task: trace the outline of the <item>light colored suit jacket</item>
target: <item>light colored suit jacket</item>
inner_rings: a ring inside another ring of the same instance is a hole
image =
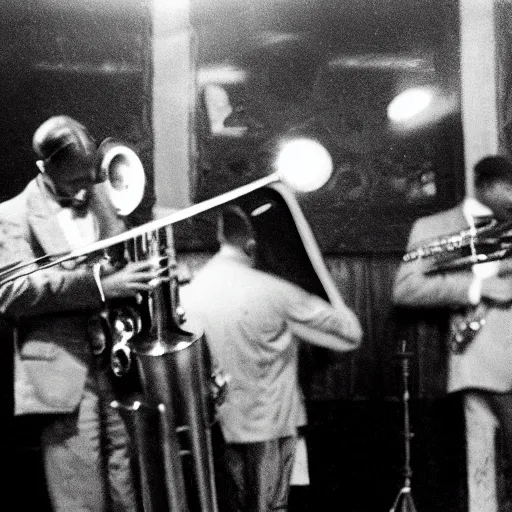
[[[27,277],[18,279],[0,288],[0,313],[15,324],[14,374],[15,414],[72,412],[80,402],[88,370],[92,362],[88,328],[90,320],[101,310],[102,302],[90,266],[84,263],[71,263],[34,273]],[[46,254],[68,251],[70,248],[55,214],[51,213],[40,176],[30,182],[19,195],[0,205],[0,267],[16,261],[28,261]],[[103,184],[94,187],[91,208],[98,221],[101,239],[122,232],[126,227],[121,218],[117,217],[106,196]]]
[[[512,307],[492,307],[486,317],[486,323],[462,354],[449,353],[448,391],[452,392],[467,389],[483,389],[502,392],[512,390]],[[394,302],[398,305],[415,308],[447,307],[453,311],[453,321],[470,306],[469,290],[474,278],[472,271],[467,270],[429,275],[425,275],[425,271],[430,263],[429,257],[408,262],[402,262],[395,279],[393,294]],[[408,243],[408,250],[427,240],[457,232],[469,228],[463,213],[462,203],[452,209],[419,219],[413,224]],[[509,261],[503,261],[501,265],[510,265]],[[511,279],[510,275],[502,279]]]
[[[219,407],[219,419],[225,439],[230,443],[258,442],[296,434],[297,427],[306,423],[305,410],[298,380],[298,342],[294,335],[294,325],[299,324],[310,330],[318,337],[328,333],[339,339],[339,350],[353,350],[360,344],[356,341],[348,342],[343,338],[352,336],[360,330],[359,321],[339,296],[335,306],[295,285],[268,273],[253,269],[233,257],[228,257],[221,249],[197,274],[190,285],[182,290],[182,302],[187,312],[200,321],[212,354],[219,367],[231,377],[225,402]]]

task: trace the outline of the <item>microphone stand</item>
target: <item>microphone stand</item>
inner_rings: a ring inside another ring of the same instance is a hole
[[[410,398],[409,383],[410,367],[409,363],[413,354],[406,351],[406,340],[402,341],[401,352],[397,354],[401,362],[401,371],[403,390],[403,420],[404,452],[404,464],[403,468],[404,482],[389,512],[417,512],[412,495],[411,488],[411,479],[412,475],[411,460],[411,448],[410,441],[413,436],[410,425],[410,417],[409,404]]]

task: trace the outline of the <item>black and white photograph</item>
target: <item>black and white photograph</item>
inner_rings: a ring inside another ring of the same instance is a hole
[[[0,413],[3,471],[0,508],[7,511],[93,512],[512,512],[512,0],[4,0],[0,6],[0,148],[4,157],[0,178]]]

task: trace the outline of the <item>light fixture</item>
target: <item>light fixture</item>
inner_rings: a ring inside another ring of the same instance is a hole
[[[322,144],[315,140],[306,138],[299,138],[286,141],[283,143],[278,152],[275,164],[276,171],[282,180],[295,190],[301,192],[308,192],[316,190],[320,188],[327,183],[332,173],[333,167],[332,159],[328,151]]]
[[[424,87],[414,87],[406,90],[395,96],[388,106],[387,111],[388,117],[391,121],[399,123],[412,121],[425,111],[431,105],[434,95],[431,89]]]

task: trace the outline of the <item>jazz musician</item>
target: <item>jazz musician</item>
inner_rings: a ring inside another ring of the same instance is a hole
[[[411,261],[401,262],[394,285],[394,302],[398,305],[415,308],[444,307],[453,309],[451,326],[448,368],[448,393],[463,392],[466,415],[470,411],[474,400],[484,401],[495,416],[500,426],[509,460],[512,462],[512,285],[511,260],[491,261],[454,271],[426,273],[433,259],[417,257]],[[408,246],[409,251],[429,241],[477,227],[479,217],[491,216],[499,222],[512,220],[512,163],[502,156],[488,156],[479,161],[474,168],[475,197],[466,199],[454,208],[417,220],[413,226],[409,237]]]
[[[14,360],[15,415],[45,415],[41,444],[50,499],[56,512],[89,511],[136,511],[135,493],[132,485],[124,424],[116,411],[108,406],[113,398],[104,333],[98,329],[98,316],[105,300],[117,297],[128,297],[150,289],[149,281],[155,277],[147,262],[131,263],[119,271],[82,261],[69,265],[47,269],[5,284],[0,290],[0,312],[16,326]],[[40,172],[19,195],[0,205],[0,265],[29,260],[51,253],[65,252],[113,235],[125,230],[124,221],[116,215],[96,178],[97,151],[96,144],[84,126],[68,116],[56,116],[47,120],[34,132],[33,145]]]
[[[230,205],[224,208],[219,218],[218,235],[220,250],[196,275],[189,286],[183,289],[182,299],[186,310],[201,321],[208,345],[215,360],[230,378],[225,400],[219,408],[219,423],[226,442],[225,464],[231,489],[227,507],[228,511],[261,512],[287,509],[288,493],[298,427],[305,424],[305,410],[298,383],[297,367],[298,349],[297,337],[307,342],[338,351],[351,351],[359,346],[362,334],[358,319],[340,297],[332,304],[290,282],[255,268],[258,251],[257,237],[249,217],[239,206]]]

